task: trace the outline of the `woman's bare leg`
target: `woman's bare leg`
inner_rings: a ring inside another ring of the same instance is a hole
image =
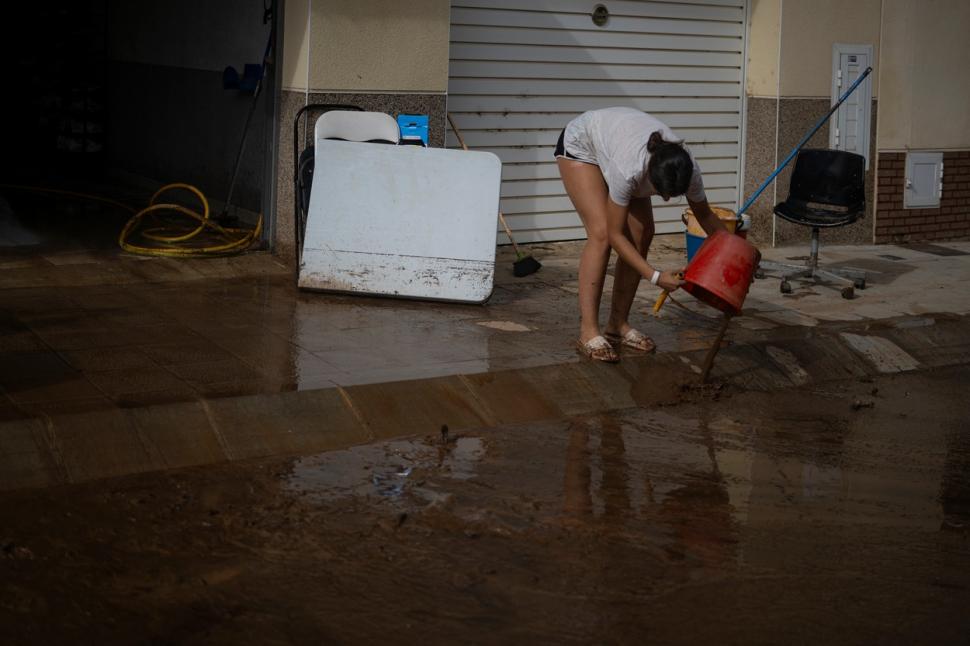
[[[559,158],[557,162],[564,186],[586,230],[587,238],[579,262],[579,300],[581,319],[580,326],[580,341],[584,343],[601,334],[598,315],[610,250],[607,231],[606,210],[608,189],[599,167],[591,164]]]
[[[615,268],[610,317],[606,326],[606,332],[623,335],[631,329],[628,321],[634,298],[642,277],[640,273],[618,258]],[[626,233],[642,257],[646,258],[655,231],[652,206],[649,198],[639,198],[631,201],[627,221]]]

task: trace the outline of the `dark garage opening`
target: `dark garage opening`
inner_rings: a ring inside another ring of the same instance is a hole
[[[2,112],[8,132],[0,164],[0,254],[43,254],[88,251],[118,253],[118,233],[133,214],[109,203],[73,195],[84,194],[141,209],[160,186],[176,182],[194,185],[210,199],[212,215],[234,226],[250,227],[272,202],[272,127],[276,96],[272,64],[268,65],[259,95],[254,101],[254,79],[243,75],[247,63],[250,73],[259,71],[273,24],[273,8],[262,0],[198,2],[153,0],[131,3],[120,0],[78,0],[74,2],[18,3],[8,8],[0,32],[8,74]],[[229,208],[224,206],[250,108],[252,113]],[[184,191],[174,191],[165,198],[201,211],[196,198]],[[241,88],[225,88],[224,69],[230,65],[243,76]],[[26,187],[52,189],[41,193]]]

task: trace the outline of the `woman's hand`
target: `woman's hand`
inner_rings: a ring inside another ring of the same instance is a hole
[[[657,282],[658,286],[669,292],[675,291],[684,284],[683,276],[684,268],[676,272],[663,271]]]

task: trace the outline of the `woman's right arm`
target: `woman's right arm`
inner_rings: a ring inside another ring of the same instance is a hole
[[[624,261],[649,281],[657,269],[648,263],[637,250],[627,234],[627,226],[626,222],[629,207],[617,204],[608,198],[607,203],[607,223],[609,242],[611,246]],[[683,280],[679,278],[675,272],[661,271],[661,275],[658,281],[658,286],[668,291],[675,291],[683,284]]]

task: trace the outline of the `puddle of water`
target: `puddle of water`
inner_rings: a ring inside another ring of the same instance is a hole
[[[936,324],[936,320],[929,317],[915,317],[892,322],[892,326],[899,329],[905,329],[932,326]]]
[[[415,492],[429,476],[442,477],[455,480],[467,480],[475,477],[477,467],[486,453],[486,445],[481,437],[458,437],[437,442],[428,439],[391,441],[386,443],[362,446],[300,458],[295,461],[291,472],[284,478],[284,489],[320,500],[331,500],[349,497],[374,497],[394,500],[402,497],[409,491]],[[421,494],[426,499],[434,496]]]
[[[947,447],[939,491],[939,498],[943,519],[942,528],[949,530],[970,531],[970,438],[960,425],[955,424],[948,430],[946,442]]]

